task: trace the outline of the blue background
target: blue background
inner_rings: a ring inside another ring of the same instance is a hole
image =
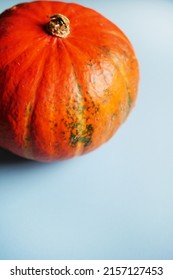
[[[83,1],[75,1],[76,2],[96,9],[116,23],[126,34],[133,44],[140,62],[141,76],[139,95],[137,104],[127,121],[110,141],[93,153],[67,161],[46,164],[29,161],[20,158],[0,149],[0,259],[173,259],[173,1],[164,0],[147,0],[135,1],[131,0]],[[7,0],[0,3],[0,11],[17,3],[17,1]]]

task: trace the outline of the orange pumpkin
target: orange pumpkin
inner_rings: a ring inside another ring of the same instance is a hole
[[[77,4],[49,1],[37,1],[19,4],[3,12],[0,16],[0,146],[20,156],[38,161],[49,161],[66,159],[92,151],[108,140],[125,120],[133,107],[136,99],[139,77],[138,63],[132,45],[120,29],[107,19],[95,11]]]

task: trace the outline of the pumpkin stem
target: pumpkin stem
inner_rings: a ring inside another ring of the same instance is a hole
[[[68,36],[70,32],[70,22],[68,18],[61,14],[56,14],[48,17],[52,20],[46,24],[46,28],[49,33],[54,36],[61,37],[59,38],[64,38]]]

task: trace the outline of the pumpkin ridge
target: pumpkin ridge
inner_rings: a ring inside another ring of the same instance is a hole
[[[90,99],[89,101],[92,105],[95,111],[94,114],[94,119],[97,118],[101,119],[101,116],[99,116],[99,106],[100,106],[99,102],[99,98],[98,96],[97,100],[92,98],[90,94]],[[72,56],[74,60],[76,59],[75,56],[80,57],[79,53],[80,54],[83,55],[84,51],[84,49],[82,52],[80,46],[77,46],[70,42],[70,44],[73,48],[73,50],[70,54],[71,58]],[[90,60],[92,60],[91,64],[92,64],[96,63],[97,67],[98,65],[101,71],[103,70],[100,63],[98,63],[97,58],[94,58],[90,56],[91,51],[88,55],[87,53],[88,59],[88,64]],[[105,138],[106,135],[105,134],[101,134],[99,138],[100,143],[104,143],[106,141]],[[96,46],[100,53],[100,55],[105,55],[106,58],[107,56],[107,52],[104,53],[104,50],[100,47]],[[78,58],[76,65],[80,65],[80,61]],[[105,79],[105,75],[103,73],[103,78],[105,81],[105,83],[107,83]],[[89,146],[87,149],[83,152],[86,152],[86,150],[90,150],[90,148]],[[86,128],[88,126],[90,126],[90,124],[86,124]],[[95,45],[94,47],[92,46],[95,52]],[[92,140],[92,134],[91,136],[91,142]],[[87,114],[85,117],[86,120],[87,116]],[[69,44],[69,39],[67,43]],[[103,89],[103,93],[104,95],[104,91]],[[113,64],[115,64],[114,61]],[[92,83],[91,80],[90,83]],[[92,150],[93,148],[93,147],[91,148]],[[94,132],[93,130],[92,132]],[[94,146],[94,142],[93,145]],[[94,84],[94,81],[93,82]],[[85,96],[84,97],[85,99]]]
[[[33,91],[33,86],[32,88],[33,94],[32,92],[33,99],[31,103],[28,105],[32,106],[30,111],[26,119],[25,123],[26,131],[25,129],[23,134],[24,146],[24,152],[25,156],[31,159],[34,158],[33,150],[33,146],[35,145],[33,138],[32,132],[34,125],[34,121],[33,117],[35,110],[36,107],[39,101],[39,97],[38,90],[43,78],[44,68],[45,65],[48,58],[48,54],[44,56],[42,51],[41,57],[45,59],[43,61],[41,58],[40,62],[41,61],[39,68],[42,70],[40,71],[39,72],[39,79],[37,75],[37,79],[36,80],[37,82]],[[45,50],[46,52],[46,49]]]
[[[51,91],[49,95],[47,95],[47,98],[51,100],[51,103],[48,118],[49,134],[50,138],[49,157],[49,161],[54,160],[54,158],[58,157],[60,152],[59,149],[58,137],[60,134],[60,132],[58,131],[56,136],[55,130],[52,128],[51,124],[54,124],[54,127],[58,128],[59,126],[59,118],[58,120],[56,114],[55,114],[57,110],[56,108],[57,104],[57,101],[53,94],[55,94],[57,89],[56,88],[55,81],[59,79],[59,77],[56,72],[60,73],[59,72],[59,70],[61,66],[59,64],[59,60],[54,58],[59,54],[57,51],[57,45],[56,38],[52,38],[52,40],[50,40],[50,44],[52,41],[52,43],[49,48],[48,57],[45,63],[49,60],[49,57],[53,58],[54,63],[52,63],[51,68],[51,77],[53,82],[51,84]],[[55,112],[51,110],[51,108],[54,108]],[[49,67],[50,67],[50,65],[46,66]],[[55,63],[56,60],[56,65]]]
[[[85,105],[83,93],[82,86],[79,79],[79,75],[75,66],[71,52],[69,52],[68,47],[64,41],[62,41],[62,43],[68,55],[70,63],[71,63],[73,71],[73,75],[77,85],[78,91],[79,94],[81,99],[80,98],[79,106],[77,109],[78,113],[77,114],[78,124],[81,128],[81,130],[78,135],[74,135],[72,131],[71,131],[70,135],[69,144],[72,145],[73,149],[75,148],[76,149],[75,154],[75,156],[82,154],[85,146],[85,140],[84,135],[82,138],[82,135],[86,129],[86,122],[85,109]],[[83,108],[82,110],[79,108]]]

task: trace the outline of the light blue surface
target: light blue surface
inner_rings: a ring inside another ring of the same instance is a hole
[[[67,161],[47,164],[36,163],[18,158],[0,149],[0,259],[173,259],[173,1],[156,1],[108,0],[106,1],[74,1],[98,10],[117,24],[127,35],[133,44],[140,62],[141,74],[140,90],[137,105],[127,121],[110,141],[93,153]],[[1,11],[18,2],[7,0],[0,3]]]

